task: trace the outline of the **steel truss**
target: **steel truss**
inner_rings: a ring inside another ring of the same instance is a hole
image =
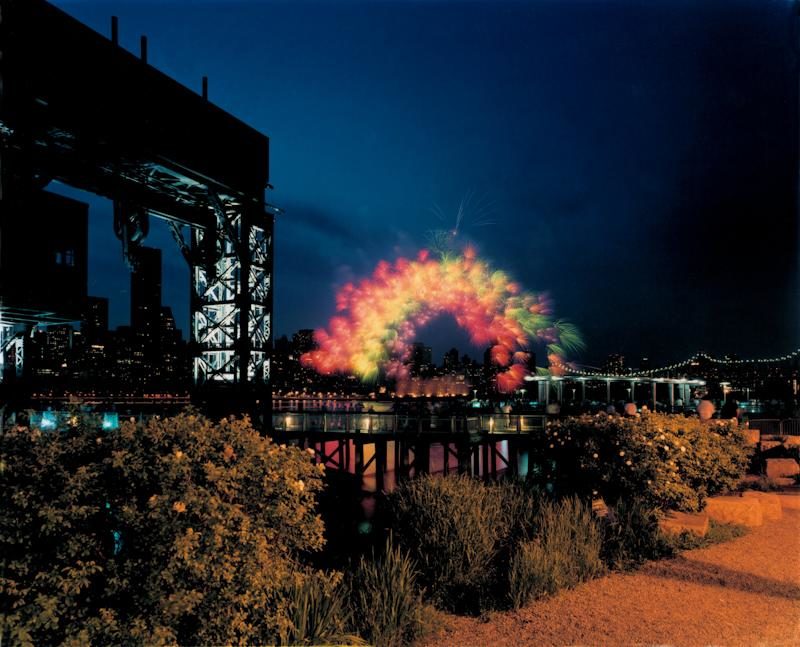
[[[14,369],[14,373],[17,378],[21,377],[24,369],[24,333],[18,331],[15,325],[6,323],[0,322],[0,383],[3,382],[9,366],[13,365]]]
[[[270,366],[272,292],[273,220],[262,208],[246,208],[234,201],[223,202],[219,197],[212,194],[209,201],[216,216],[216,227],[192,230],[191,248],[183,242],[182,236],[176,236],[184,254],[190,262],[192,278],[191,318],[192,336],[195,347],[193,370],[195,382],[198,386],[225,383],[257,386],[269,384]],[[214,250],[214,257],[209,263],[208,250]]]

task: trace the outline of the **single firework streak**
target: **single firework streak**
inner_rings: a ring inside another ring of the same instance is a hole
[[[498,366],[497,387],[500,392],[510,392],[520,386],[528,372],[528,349],[537,344],[545,344],[551,372],[555,374],[564,363],[564,355],[583,346],[574,325],[553,319],[551,303],[546,295],[526,292],[503,271],[495,270],[485,261],[478,258],[473,247],[469,246],[459,255],[445,253],[434,259],[427,250],[421,250],[415,259],[398,258],[394,263],[380,261],[370,277],[356,284],[348,283],[337,294],[337,315],[330,320],[328,328],[315,331],[318,348],[303,355],[300,361],[321,373],[350,372],[365,381],[375,381],[381,373],[387,378],[400,381],[408,378],[407,362],[417,330],[438,316],[448,312],[467,333],[475,346],[491,346],[491,360]]]

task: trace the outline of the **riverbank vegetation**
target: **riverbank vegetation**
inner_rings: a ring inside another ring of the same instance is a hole
[[[16,428],[0,434],[0,639],[10,644],[293,644],[366,643],[393,647],[411,643],[427,631],[433,608],[469,614],[520,606],[616,569],[626,569],[698,544],[689,537],[667,538],[658,531],[658,516],[667,508],[699,510],[707,496],[733,487],[748,461],[742,432],[729,423],[705,425],[694,419],[653,414],[630,418],[582,416],[551,423],[535,443],[529,478],[489,484],[467,476],[424,476],[405,482],[381,501],[369,548],[353,559],[322,559],[326,533],[319,506],[324,471],[305,450],[273,443],[244,420],[211,421],[192,412],[102,432],[97,422],[77,415],[66,429],[53,432]],[[709,541],[729,539],[739,533],[716,527]],[[606,515],[598,515],[591,504],[601,496],[608,502]]]

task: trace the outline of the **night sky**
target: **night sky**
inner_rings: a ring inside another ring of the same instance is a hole
[[[132,2],[59,0],[54,3],[102,33],[109,34],[110,14],[120,16],[120,44],[137,53],[140,33],[149,35],[149,63],[198,91],[202,75],[210,76],[210,100],[271,137],[271,201],[285,210],[276,224],[275,323],[278,335],[326,324],[334,309],[335,287],[368,274],[380,259],[413,254],[426,243],[426,231],[452,225],[460,203],[467,205],[461,240],[475,242],[482,256],[509,272],[527,289],[550,291],[558,315],[580,326],[588,346],[578,361],[598,366],[609,352],[622,352],[633,366],[645,355],[657,363],[682,359],[699,350],[750,357],[781,355],[800,346],[798,224],[798,22],[788,1],[446,2]],[[110,203],[95,198],[90,223],[90,293],[111,297],[112,325],[128,323],[128,278],[112,228]],[[156,225],[147,243],[165,248],[165,297],[185,332],[188,324],[188,271],[163,225]],[[453,344],[467,351],[467,339],[450,319],[420,331],[419,338],[433,345],[436,359]]]

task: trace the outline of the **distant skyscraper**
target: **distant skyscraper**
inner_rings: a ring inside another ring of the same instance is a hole
[[[433,371],[432,348],[420,342],[416,342],[412,344],[410,360],[413,374],[427,377],[431,375]]]
[[[123,354],[132,353],[132,362],[131,367],[133,380],[143,384],[160,381],[163,371],[160,348],[161,334],[161,299],[162,295],[161,274],[161,249],[142,247],[137,254],[137,262],[131,273],[131,326],[134,338],[128,339],[124,332],[122,341]]]
[[[180,332],[177,327],[170,307],[162,306],[161,310],[159,343],[160,353],[160,363],[162,383],[166,386],[180,386],[183,381],[188,381],[188,368],[184,371],[184,347]]]
[[[609,354],[604,367],[604,373],[611,375],[619,375],[624,373],[624,356],[620,354]]]
[[[160,323],[162,293],[161,274],[161,249],[142,247],[139,251],[137,257],[137,265],[131,273],[131,325],[137,332],[146,334],[154,339]]]
[[[484,352],[483,360],[483,364],[485,368],[496,367],[496,366],[492,360],[491,354],[492,348],[490,345]]]
[[[109,302],[107,298],[101,297],[89,296],[87,300],[87,306],[82,321],[82,330],[85,340],[89,343],[94,343],[104,341],[108,332],[109,312]]]
[[[26,356],[28,360],[27,370],[33,378],[51,377],[56,378],[64,378],[69,377],[72,366],[74,331],[70,325],[58,325],[36,330],[26,342]]]
[[[82,342],[82,349],[80,353],[79,364],[82,377],[93,386],[108,378],[110,358],[108,320],[109,303],[107,298],[90,296],[87,300],[86,308],[81,322]]]
[[[148,373],[140,336],[130,326],[121,326],[116,329],[113,338],[113,374],[115,379],[120,385],[129,386],[140,385],[146,378]]]
[[[311,351],[316,347],[316,343],[314,339],[314,331],[311,329],[302,329],[293,334],[292,341],[293,351],[297,354],[302,354]]]
[[[457,348],[452,348],[445,353],[443,360],[443,368],[445,372],[450,374],[457,373],[461,368],[461,364],[459,358],[459,352]]]

